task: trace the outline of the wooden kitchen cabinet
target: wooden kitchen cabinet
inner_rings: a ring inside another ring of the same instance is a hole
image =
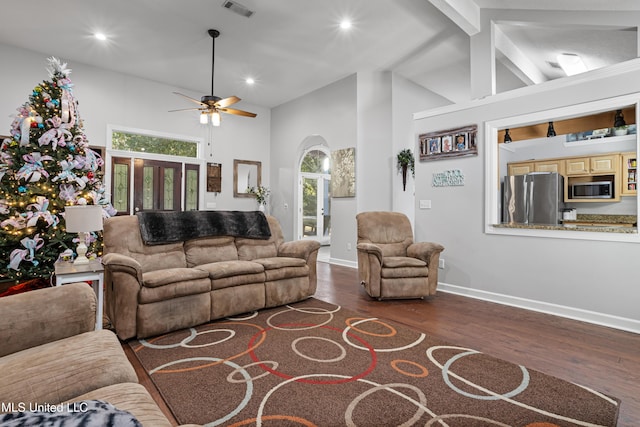
[[[590,157],[590,174],[594,174],[615,173],[619,171],[620,159],[620,154],[607,154],[609,155],[598,156],[594,156]]]
[[[508,175],[510,176],[527,174],[534,171],[534,162],[521,162],[519,163],[508,163]]]
[[[615,153],[606,155],[574,158],[569,158],[565,160],[566,176],[578,175],[589,175],[612,174],[619,172],[620,154]]]
[[[536,161],[534,164],[534,170],[537,172],[556,172],[562,175],[565,175],[565,163],[561,160],[551,160],[547,161]]]
[[[533,172],[556,172],[564,175],[564,161],[560,160],[544,160],[546,161],[526,162],[517,162],[508,164],[508,175],[521,175]]]
[[[582,158],[571,158],[565,160],[565,168],[567,176],[574,175],[584,175],[590,173],[590,157],[584,157]]]
[[[621,196],[637,196],[637,180],[638,176],[637,163],[637,156],[635,152],[622,153],[622,171],[621,173],[622,177]]]

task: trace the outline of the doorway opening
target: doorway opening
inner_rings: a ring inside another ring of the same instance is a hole
[[[330,188],[331,176],[330,153],[326,147],[316,146],[308,149],[303,153],[299,169],[298,196],[299,201],[297,234],[299,239],[310,239],[318,241],[324,246],[328,246],[330,242],[331,230],[331,201]]]

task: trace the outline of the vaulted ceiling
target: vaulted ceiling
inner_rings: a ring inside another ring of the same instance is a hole
[[[149,79],[204,94],[210,93],[211,71],[211,39],[207,33],[208,28],[218,29],[222,35],[216,40],[215,93],[222,97],[237,95],[252,104],[273,107],[359,71],[370,70],[390,70],[455,102],[468,100],[470,96],[469,33],[455,23],[455,15],[470,10],[527,10],[537,14],[564,11],[640,12],[640,3],[634,0],[378,0],[237,0],[255,13],[250,18],[241,16],[222,6],[225,0],[68,0],[56,3],[45,0],[3,0],[1,7],[4,19],[0,31],[0,43],[60,57],[72,68],[77,62]],[[553,61],[559,50],[583,55],[588,67],[595,68],[637,57],[637,33],[635,27],[608,25],[566,26],[501,22],[498,26],[506,44],[522,54],[542,81],[564,76]],[[512,56],[509,48],[496,51],[504,90],[536,82],[522,66],[523,61]],[[338,26],[343,19],[350,19],[353,25],[348,31]],[[108,39],[102,43],[92,36],[102,31]],[[166,108],[181,108],[184,101],[178,99]],[[244,82],[248,76],[256,80],[252,86]],[[12,61],[2,58],[5,65]]]

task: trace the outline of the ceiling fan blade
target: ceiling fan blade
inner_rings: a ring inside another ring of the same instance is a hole
[[[200,101],[183,94],[182,94],[178,92],[172,92],[175,94],[181,96],[190,101],[196,103],[200,105],[205,105]]]
[[[257,114],[241,110],[229,108],[218,108],[218,111],[230,114],[243,116],[250,117],[255,117],[258,115]]]
[[[167,111],[169,112],[188,111],[192,111],[199,110],[203,111],[207,109],[203,107],[197,108],[199,107],[193,107],[195,108],[191,108],[177,109]]]
[[[224,108],[234,104],[242,100],[236,96],[232,96],[230,97],[218,100],[214,105],[218,108]]]

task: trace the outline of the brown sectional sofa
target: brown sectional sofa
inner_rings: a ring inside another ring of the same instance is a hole
[[[61,405],[66,408],[74,402],[93,400],[106,401],[120,410],[129,412],[143,425],[158,427],[171,425],[144,387],[138,383],[137,375],[128,360],[116,335],[108,330],[95,331],[96,307],[96,296],[91,287],[84,283],[74,283],[63,286],[41,289],[17,295],[0,298],[0,369],[2,376],[0,383],[0,401],[3,405],[0,411],[6,413],[32,410],[40,405]]]
[[[316,289],[316,263],[319,243],[314,241],[299,241],[285,242],[279,223],[273,216],[266,216],[271,235],[268,239],[260,239],[225,236],[211,236],[164,244],[146,245],[142,238],[138,216],[118,216],[107,219],[104,224],[104,257],[107,313],[120,339],[142,338],[197,325],[219,318],[302,300],[314,294]]]

